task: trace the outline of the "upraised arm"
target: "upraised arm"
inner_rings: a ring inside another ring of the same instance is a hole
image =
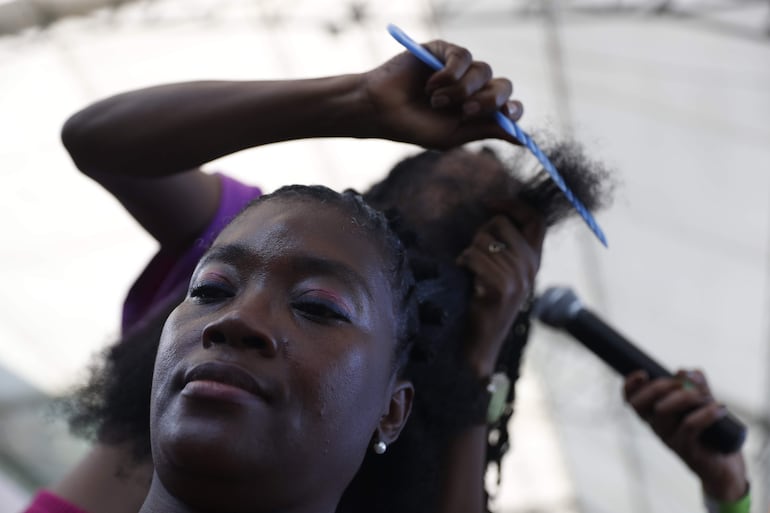
[[[141,176],[161,176],[195,168],[216,158],[247,148],[280,141],[313,137],[350,137],[391,139],[431,147],[447,148],[482,138],[499,137],[511,140],[489,117],[493,111],[507,106],[512,87],[510,80],[492,77],[489,64],[472,60],[471,54],[463,48],[441,41],[435,41],[425,45],[447,64],[443,70],[434,73],[406,51],[366,73],[302,80],[233,82],[205,81],[163,85],[120,94],[95,103],[72,116],[65,124],[62,135],[65,144],[80,169],[87,173],[105,173]],[[521,104],[511,101],[515,120],[521,115]]]
[[[624,388],[624,396],[640,417],[646,421],[657,435],[700,479],[705,495],[717,501],[727,503],[738,501],[747,494],[749,485],[744,459],[741,452],[722,454],[703,446],[698,439],[699,435],[715,421],[725,415],[725,408],[714,400],[704,375],[698,371],[685,372],[680,370],[674,378],[660,378],[651,381],[644,371],[637,371],[626,377]]]
[[[544,221],[526,207],[521,205],[515,207],[518,211],[494,217],[477,231],[472,243],[458,258],[458,264],[466,267],[474,274],[474,295],[470,304],[470,325],[465,338],[465,361],[474,379],[481,383],[489,380],[494,372],[499,354],[519,312],[532,289],[539,266],[545,230]],[[484,422],[461,430],[450,440],[445,459],[441,501],[438,513],[482,513],[487,510],[485,506],[484,476],[486,472],[488,427]]]
[[[437,40],[426,46],[446,64],[444,70],[434,73],[406,51],[366,73],[300,80],[231,82],[223,81],[204,81],[163,85],[120,94],[95,103],[73,115],[63,126],[62,140],[79,169],[108,189],[163,246],[179,243],[199,232],[213,215],[218,201],[218,182],[197,169],[208,161],[248,148],[281,141],[319,137],[383,138],[437,148],[450,147],[491,136],[512,140],[490,119],[490,112],[503,107],[517,120],[522,113],[521,103],[508,101],[513,87],[509,80],[492,78],[489,65],[473,60],[468,50]]]

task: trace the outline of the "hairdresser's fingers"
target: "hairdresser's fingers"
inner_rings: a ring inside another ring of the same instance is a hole
[[[457,259],[457,263],[469,269],[474,274],[474,296],[488,306],[508,303],[511,298],[515,299],[517,295],[521,295],[521,285],[525,280],[520,274],[520,269],[510,269],[504,261],[488,250],[500,243],[487,233],[481,233],[475,237],[474,243],[465,250]]]
[[[508,199],[501,201],[491,200],[486,202],[485,205],[490,211],[499,213],[511,219],[517,228],[522,234],[529,245],[535,250],[539,256],[542,252],[542,248],[547,228],[547,223],[543,216],[533,208],[522,201],[513,202]]]
[[[435,72],[426,83],[425,90],[429,95],[438,89],[452,85],[461,79],[466,73],[473,63],[473,57],[469,50],[463,47],[441,40],[435,40],[422,45],[443,63],[444,67],[440,70]]]
[[[459,258],[458,263],[467,265],[477,277],[476,292],[478,296],[484,296],[487,302],[503,305],[505,309],[517,311],[532,289],[539,264],[539,255],[531,248],[522,235],[506,217],[498,216],[483,226],[475,235],[472,245],[467,248]]]
[[[522,233],[530,246],[536,251],[541,256],[545,237],[547,232],[547,225],[545,219],[541,217],[539,217],[529,223],[525,224],[522,228]]]
[[[501,279],[505,274],[500,262],[496,260],[488,250],[480,247],[484,243],[488,249],[493,244],[498,243],[488,233],[476,237],[474,243],[463,251],[457,259],[457,264],[470,270],[474,276],[474,294],[476,298],[482,299],[484,303],[499,302],[505,291],[500,291]]]
[[[478,232],[473,242],[458,258],[457,263],[472,271],[474,289],[470,304],[470,328],[469,337],[473,339],[470,344],[479,360],[486,361],[493,367],[502,344],[528,294],[529,284],[520,266],[512,266],[501,256],[500,252],[491,252],[489,248],[497,248],[502,243],[487,232]]]
[[[542,255],[546,228],[544,219],[540,215],[535,215],[531,217],[520,217],[521,221],[515,218],[511,219],[507,217],[498,216],[493,219],[490,228],[493,234],[497,234],[505,238],[510,238],[516,242],[516,247],[521,247],[520,253],[527,249],[525,256],[533,262],[531,278],[534,279],[535,275],[540,267],[540,259]]]
[[[472,96],[485,87],[492,77],[492,71],[490,66],[483,62],[474,61],[463,76],[457,81],[451,84],[437,88],[429,93],[431,96],[431,105],[435,108],[462,106],[462,109],[465,116],[471,116],[478,115],[481,111],[481,105],[477,102],[469,100]],[[508,91],[502,103],[510,96],[511,91]]]
[[[518,122],[524,113],[524,109],[523,105],[520,101],[516,100],[508,100],[505,105],[503,110],[506,115],[514,122]]]
[[[498,215],[491,219],[485,226],[485,230],[497,239],[505,244],[506,248],[500,252],[501,258],[506,261],[509,267],[518,267],[528,283],[533,284],[540,265],[541,252],[530,244],[521,229],[505,216]]]
[[[509,107],[516,107],[518,110],[518,105],[513,104],[509,106],[509,100],[513,90],[512,82],[505,78],[496,78],[488,81],[477,91],[471,94],[463,100],[462,107],[465,118],[468,119],[479,116],[489,116],[499,111],[510,117]],[[515,113],[520,117],[520,112]]]
[[[495,255],[497,261],[506,264],[506,267],[519,267],[524,271],[523,275],[528,278],[533,278],[540,264],[540,255],[531,247],[517,224],[506,216],[497,214],[483,224],[476,233],[474,245]],[[496,247],[493,251],[489,246],[488,242],[489,236]]]
[[[501,348],[515,320],[531,289],[533,270],[537,257],[510,220],[503,216],[497,216],[478,229],[470,246],[464,250],[458,258],[457,263],[469,269],[474,274],[474,294],[470,302],[470,322],[466,346],[468,362],[479,376],[487,376],[493,371]]]

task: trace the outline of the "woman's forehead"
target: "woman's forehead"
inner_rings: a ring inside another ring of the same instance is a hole
[[[383,247],[371,233],[340,206],[321,202],[312,198],[273,198],[249,207],[220,234],[209,251],[209,255],[220,252],[222,247],[235,246],[248,248],[263,261],[279,258],[297,258],[301,255],[304,260],[311,258],[339,263],[364,276],[374,276],[384,273],[386,259]]]
[[[365,231],[338,207],[312,198],[271,198],[248,207],[229,225],[224,229],[213,245],[219,245],[236,242],[258,246],[262,245],[276,250],[286,248],[286,244],[303,245],[308,249],[329,247],[324,241],[345,241],[349,244],[361,246],[371,245]]]

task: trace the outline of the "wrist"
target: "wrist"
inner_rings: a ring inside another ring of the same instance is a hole
[[[490,377],[486,389],[489,394],[489,400],[487,410],[486,421],[488,425],[494,425],[502,418],[505,413],[511,384],[510,378],[503,372],[497,372]]]
[[[473,376],[477,379],[481,381],[489,380],[495,372],[496,362],[492,359],[470,354],[467,357],[468,366]]]
[[[742,481],[731,483],[721,483],[716,487],[704,486],[704,494],[709,497],[720,503],[730,503],[739,501],[747,495],[750,487],[747,480],[743,479]]]
[[[305,137],[343,137],[372,138],[378,136],[376,126],[374,109],[367,96],[364,76],[360,74],[349,74],[302,81],[306,92],[298,123],[305,126]],[[290,109],[294,111],[297,107],[291,105]]]
[[[490,379],[497,369],[497,362],[500,351],[505,342],[505,336],[480,334],[475,334],[472,336],[466,336],[465,349],[465,358],[468,368],[476,379],[483,381]]]
[[[705,499],[706,506],[709,513],[750,513],[751,509],[751,497],[749,487],[747,482],[746,488],[742,496],[735,500],[718,500],[706,494]]]

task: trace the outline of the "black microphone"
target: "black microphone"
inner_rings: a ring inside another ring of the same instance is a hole
[[[580,301],[570,288],[563,287],[553,287],[546,290],[537,300],[533,308],[533,314],[546,324],[558,328],[564,329],[624,377],[635,370],[643,370],[647,372],[651,380],[662,377],[674,377],[671,373],[591,312],[583,307]],[[731,453],[740,449],[746,438],[746,427],[736,418],[730,412],[715,422],[700,434],[700,441],[705,446],[723,453]]]

